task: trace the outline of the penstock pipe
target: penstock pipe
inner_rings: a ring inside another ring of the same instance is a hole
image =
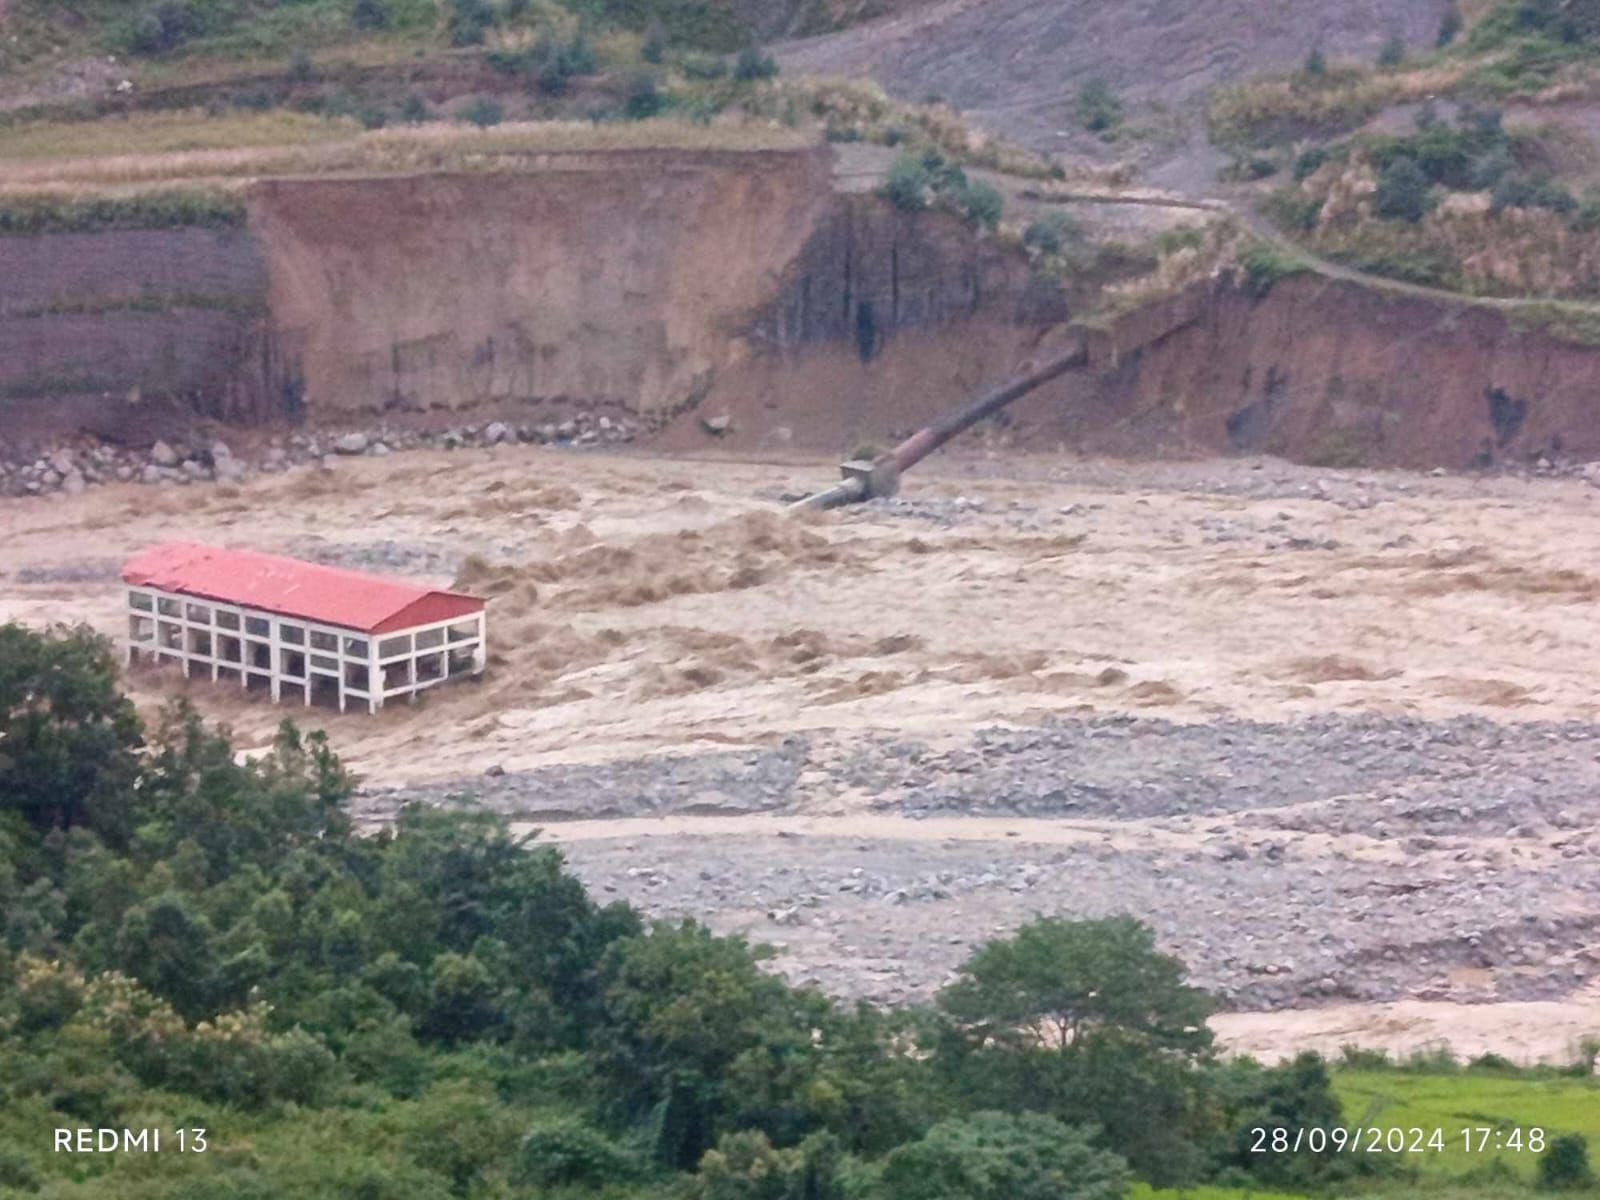
[[[968,429],[1034,389],[1088,362],[1087,348],[1081,341],[1075,348],[977,398],[938,421],[922,429],[873,462],[853,462],[843,465],[844,477],[837,485],[793,503],[791,509],[827,509],[894,494],[901,474]]]
[[[892,451],[897,473],[907,470],[963,432],[1034,389],[1087,362],[1086,349],[1081,345],[1070,352],[1048,361],[1033,371],[1018,377],[990,392],[976,398],[960,409],[913,434]]]

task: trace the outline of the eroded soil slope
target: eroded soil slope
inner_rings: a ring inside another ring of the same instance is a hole
[[[1433,39],[1447,0],[1340,0],[1315,4],[1295,0],[975,0],[933,0],[857,28],[788,46],[782,58],[790,72],[848,76],[871,75],[897,93],[917,101],[936,93],[983,125],[1047,150],[1093,146],[1089,140],[1064,135],[1075,128],[1074,103],[1077,88],[1089,77],[1102,76],[1116,89],[1144,102],[1158,101],[1181,113],[1186,101],[1221,80],[1300,61],[1318,44],[1329,54],[1373,58],[1383,39],[1396,32],[1413,45]]]

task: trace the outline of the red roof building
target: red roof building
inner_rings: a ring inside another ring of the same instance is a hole
[[[427,588],[400,580],[264,553],[171,541],[148,548],[125,563],[122,576],[128,585],[129,662],[145,659],[182,661],[186,675],[199,668],[218,680],[237,678],[241,687],[269,688],[275,701],[287,690],[299,692],[307,704],[324,697],[344,709],[352,698],[376,711],[386,699],[418,692],[455,676],[480,674],[484,666],[485,601],[461,593]]]

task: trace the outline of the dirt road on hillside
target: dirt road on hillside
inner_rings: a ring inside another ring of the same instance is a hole
[[[1265,460],[1135,466],[1020,458],[941,458],[916,473],[899,500],[803,519],[782,515],[781,499],[828,480],[829,463],[660,460],[503,446],[480,452],[393,454],[226,486],[107,489],[4,506],[0,619],[79,620],[118,633],[118,562],[148,541],[181,536],[251,546],[471,587],[491,597],[491,669],[486,679],[377,716],[307,712],[368,782],[358,811],[380,821],[405,799],[474,796],[562,843],[591,885],[661,913],[688,913],[781,944],[778,968],[843,993],[892,1002],[929,995],[975,943],[1039,912],[1137,911],[1234,1009],[1238,1045],[1317,1037],[1309,1010],[1349,1039],[1403,1044],[1394,1013],[1431,1003],[1426,1029],[1448,1037],[1456,1004],[1465,1040],[1497,1004],[1565,1005],[1561,1035],[1504,1049],[1560,1057],[1594,1012],[1586,990],[1600,965],[1599,627],[1600,493],[1575,480],[1465,479],[1314,471]],[[233,724],[243,747],[265,745],[281,712],[229,689],[153,671],[131,680],[143,707],[186,691],[206,715]]]

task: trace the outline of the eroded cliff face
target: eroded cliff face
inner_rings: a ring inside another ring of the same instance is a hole
[[[266,308],[267,274],[258,243],[243,230],[179,229],[0,237],[0,437],[19,439],[84,431],[115,439],[146,440],[166,424],[205,415],[236,419],[258,418],[275,405],[265,396],[260,366],[269,349],[259,339],[259,318]]]
[[[502,416],[533,422],[560,418],[569,407],[614,408],[643,420],[666,449],[706,446],[708,416],[731,448],[801,447],[836,453],[901,436],[1079,337],[1061,285],[1037,274],[1019,252],[943,213],[902,214],[877,197],[834,193],[827,149],[758,153],[611,152],[550,154],[527,173],[265,181],[251,190],[247,228],[0,238],[0,438],[78,429],[134,440],[159,428],[158,417],[357,424],[373,419],[444,424]],[[1129,314],[1087,337],[1090,365],[1022,401],[1000,421],[1005,439],[1022,448],[1143,456],[1254,452],[1331,465],[1468,466],[1545,452],[1600,459],[1600,349],[1513,327],[1496,310],[1407,298],[1309,276],[1282,281],[1263,298],[1220,279]]]
[[[1534,330],[1518,330],[1497,310],[1393,295],[1338,281],[1304,276],[1282,281],[1260,299],[1225,281],[1216,288],[1196,320],[1146,348],[1123,356],[1108,374],[1069,380],[1031,403],[1022,413],[1038,437],[1059,439],[1086,451],[1136,455],[1257,452],[1318,464],[1464,468],[1553,452],[1580,459],[1600,458],[1600,350]]]
[[[287,180],[260,184],[250,196],[251,227],[262,247],[270,279],[269,334],[282,389],[294,391],[312,418],[347,419],[379,412],[402,418],[456,420],[467,413],[545,420],[572,406],[614,408],[678,430],[667,441],[704,442],[696,413],[730,414],[738,443],[786,430],[791,440],[825,447],[929,417],[1011,363],[1026,338],[1068,316],[1057,285],[1038,279],[1019,254],[943,213],[902,214],[875,197],[834,193],[829,152],[824,148],[792,152],[552,154],[525,175],[464,175],[374,180]]]
[[[326,417],[396,410],[410,413],[506,406],[612,405],[640,412],[669,412],[695,402],[707,392],[741,324],[775,292],[781,275],[833,203],[825,151],[748,154],[629,153],[552,155],[525,175],[439,175],[402,179],[276,181],[260,184],[250,198],[251,226],[264,249],[270,277],[271,337],[299,380],[308,412]]]

